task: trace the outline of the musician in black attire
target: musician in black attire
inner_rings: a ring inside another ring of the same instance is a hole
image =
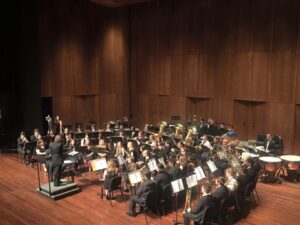
[[[153,181],[150,179],[151,173],[149,170],[146,170],[142,172],[145,179],[140,185],[136,192],[136,195],[135,195],[130,198],[129,205],[128,215],[134,217],[136,216],[135,207],[136,209],[136,203],[145,203],[146,198],[147,194],[153,191],[157,191],[157,184]]]
[[[35,128],[37,129],[34,129],[34,134],[30,136],[30,140],[33,141],[37,142],[41,139],[41,135],[40,134],[39,129]]]
[[[224,123],[220,123],[218,127],[218,136],[220,136],[220,137],[227,133],[228,131],[229,130],[225,128]]]
[[[244,195],[244,194],[246,190],[247,185],[251,182],[252,182],[252,181],[251,177],[244,173],[244,172],[240,167],[237,171],[237,175],[236,180],[238,181],[239,185],[239,189],[242,195]]]
[[[169,168],[167,172],[171,177],[172,179],[172,181],[178,179],[179,179],[180,175],[181,175],[181,171],[176,165],[176,161],[173,159],[169,159],[168,162],[168,166]]]
[[[211,187],[209,183],[205,183],[204,185],[203,183],[201,190],[203,194],[198,201],[194,209],[191,210],[190,208],[187,209],[187,213],[186,211],[183,216],[185,225],[189,225],[190,224],[190,220],[195,220],[193,221],[200,223],[198,224],[202,224],[203,220],[203,215],[204,209],[205,209],[210,206],[215,207],[215,203],[213,198],[211,194]],[[215,217],[215,215],[210,215],[211,217]],[[217,210],[213,210],[214,213]]]
[[[272,135],[271,134],[267,134],[266,137],[266,139],[264,143],[264,147],[267,152],[269,151],[271,154],[275,154],[276,152],[276,143],[273,139]]]
[[[213,136],[217,136],[218,134],[218,129],[216,125],[215,124],[213,119],[209,118],[207,124],[207,126],[205,130],[205,134],[208,135]]]
[[[51,142],[49,145],[50,152],[51,156],[51,168],[52,174],[54,178],[54,186],[59,186],[60,184],[60,180],[63,170],[62,166],[63,164],[63,150],[62,137],[58,135],[55,138],[54,142]]]
[[[198,130],[199,137],[201,137],[205,134],[207,126],[205,123],[204,119],[202,117],[199,122],[200,122],[198,126],[197,127],[197,132]]]
[[[172,179],[172,178],[166,171],[163,165],[164,164],[158,163],[157,165],[158,171],[157,175],[156,175],[154,180],[155,180],[157,184],[159,189],[162,190],[163,190],[166,185],[170,184],[170,183]]]
[[[217,206],[220,206],[221,201],[224,199],[228,201],[229,199],[229,191],[227,187],[225,185],[225,178],[223,177],[219,177],[215,179],[216,188],[215,192],[212,195]]]
[[[28,141],[28,139],[26,137],[25,132],[21,131],[20,134],[20,135],[17,140],[17,144],[18,152],[22,155],[24,162],[25,160],[27,165],[28,164],[30,163],[30,150],[26,150],[24,147],[25,145]]]

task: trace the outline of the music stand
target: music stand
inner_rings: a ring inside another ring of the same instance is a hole
[[[197,181],[199,181],[205,178],[206,177],[204,172],[201,166],[199,166],[194,169],[197,179]]]
[[[107,168],[107,163],[105,158],[101,158],[99,159],[91,160],[90,163],[91,161],[91,165],[93,172],[99,171]]]
[[[178,212],[177,214],[178,208],[178,194],[179,192],[184,190],[183,180],[182,179],[178,179],[176,180],[171,182],[171,186],[174,194],[175,194],[175,214],[176,216],[174,221],[173,219],[173,225],[183,224],[183,223],[178,221]]]
[[[149,168],[149,169],[151,172],[157,169],[157,164],[155,159],[153,157],[151,160],[150,158],[147,164]]]

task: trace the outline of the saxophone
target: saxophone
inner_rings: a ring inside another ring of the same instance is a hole
[[[187,211],[191,206],[191,189],[188,189],[186,193],[185,205],[183,213],[187,212]]]

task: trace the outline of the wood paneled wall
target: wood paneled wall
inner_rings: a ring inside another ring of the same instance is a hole
[[[129,69],[128,12],[127,8],[115,9],[105,8],[85,0],[57,0],[53,1],[43,0],[39,2],[38,10],[38,30],[39,40],[38,44],[40,64],[40,72],[42,80],[42,97],[53,97],[53,102],[54,114],[60,115],[65,124],[74,124],[78,122],[88,125],[91,121],[95,121],[101,126],[109,120],[115,120],[129,115]]]
[[[132,112],[141,124],[148,122],[157,122],[165,119],[170,120],[172,115],[179,115],[183,121],[193,114],[205,117],[214,117],[216,121],[234,125],[242,139],[253,139],[260,132],[270,132],[284,137],[287,152],[299,152],[299,109],[300,99],[299,47],[300,35],[299,1],[293,0],[268,0],[264,1],[256,0],[171,0],[159,1],[154,1],[130,7],[131,23],[131,58]]]

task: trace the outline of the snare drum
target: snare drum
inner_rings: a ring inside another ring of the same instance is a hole
[[[284,155],[279,157],[284,161],[285,161],[286,165],[286,167],[288,170],[292,170],[296,171],[300,169],[300,156],[294,155]]]
[[[262,161],[264,170],[267,172],[276,172],[278,168],[279,168],[282,161],[280,158],[273,157],[269,156],[264,156],[266,157],[260,157],[259,160]]]

